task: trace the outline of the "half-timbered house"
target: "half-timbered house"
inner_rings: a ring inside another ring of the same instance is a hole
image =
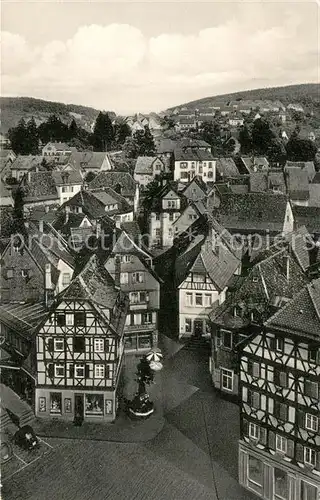
[[[37,332],[37,366],[36,413],[38,417],[53,417],[65,420],[78,419],[88,421],[111,421],[115,419],[117,407],[117,399],[120,389],[123,354],[123,331],[127,314],[128,302],[127,296],[116,287],[114,281],[94,254],[87,264],[66,290],[62,292],[52,307],[46,320]]]
[[[239,480],[242,485],[264,499],[307,500],[318,500],[320,496],[320,315],[320,279],[304,287],[293,299],[266,321],[262,330],[244,342],[240,354],[240,392],[241,404],[240,409],[241,435],[239,443]]]
[[[238,343],[261,327],[263,323],[274,311],[279,309],[289,300],[307,283],[307,279],[299,264],[291,255],[286,246],[282,249],[275,246],[259,254],[247,277],[240,278],[240,281],[224,303],[210,312],[212,348],[210,359],[210,370],[214,387],[226,394],[238,396],[238,380],[239,368],[236,347]]]

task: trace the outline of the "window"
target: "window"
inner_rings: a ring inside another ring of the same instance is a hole
[[[225,348],[232,349],[232,333],[224,330],[222,330],[223,338],[223,345]]]
[[[73,348],[74,352],[82,353],[85,352],[85,338],[83,337],[75,336],[73,340]]]
[[[280,369],[274,368],[274,384],[280,387],[287,387],[288,385],[288,377],[287,373],[279,370]]]
[[[14,273],[13,269],[8,269],[6,275],[8,279],[13,278],[14,274]]]
[[[189,318],[185,318],[185,333],[191,333],[192,331],[192,320]]]
[[[160,229],[158,227],[155,231],[156,237],[160,237],[161,235]]]
[[[221,382],[222,388],[226,390],[231,391],[233,390],[233,371],[221,368]]]
[[[317,363],[320,358],[319,352],[320,352],[318,348],[313,346],[309,346],[308,353],[308,359],[310,363]]]
[[[310,465],[314,467],[316,464],[316,451],[313,449],[308,447],[304,447],[304,463],[308,465]]]
[[[259,377],[260,373],[258,372],[260,372],[259,367],[260,369],[259,363],[256,363],[250,360],[248,360],[248,374],[254,377]]]
[[[50,393],[50,413],[54,413],[58,414],[61,413],[62,403],[61,393]]]
[[[65,314],[63,313],[57,313],[56,316],[56,321],[57,325],[61,327],[64,326],[65,326],[66,322]]]
[[[261,461],[261,460],[249,455],[248,464],[248,477],[249,481],[257,485],[261,486],[263,481],[263,465]]]
[[[65,315],[66,321],[65,319],[66,323],[65,322],[66,326],[73,326],[74,322],[74,318],[73,314],[67,314]]]
[[[276,442],[275,447],[277,452],[278,451],[282,453],[286,453],[287,451],[287,439],[284,437],[280,435],[276,434]]]
[[[175,214],[171,213],[169,215],[169,220],[172,221],[174,220],[174,215]]]
[[[301,481],[301,500],[318,500],[318,488],[315,486],[311,485],[311,484],[304,481]]]
[[[105,348],[105,339],[101,338],[95,338],[94,341],[94,351],[97,352],[104,352]]]
[[[191,168],[194,169],[195,169],[195,162],[191,162]]]
[[[205,281],[205,276],[201,274],[199,274],[193,273],[192,277],[192,281],[195,282],[204,283]]]
[[[195,296],[195,305],[198,306],[202,306],[203,304],[203,298],[202,294],[198,293],[196,293]]]
[[[180,162],[180,168],[185,169],[183,168],[187,168],[188,164],[187,162]]]
[[[60,352],[64,351],[64,339],[62,338],[55,338],[54,341],[54,351]]]
[[[75,367],[75,378],[84,378],[85,370],[84,365],[82,364],[76,364]]]
[[[254,423],[250,422],[249,425],[249,437],[253,439],[259,439],[260,430],[258,426]]]
[[[208,178],[213,178],[213,172],[212,171],[208,171]]]
[[[64,286],[68,286],[70,283],[70,273],[62,273],[62,285]]]
[[[284,339],[280,337],[272,337],[270,340],[270,345],[271,349],[277,352],[283,352],[284,350]]]
[[[143,283],[144,281],[144,273],[142,272],[134,272],[136,273],[132,273],[132,283]]]
[[[149,301],[149,296],[148,292],[131,292],[130,295],[130,303],[133,304],[144,303]]]
[[[142,315],[142,324],[151,324],[153,323],[152,314],[153,313],[145,313],[143,314]]]
[[[288,493],[289,489],[288,486],[287,473],[283,470],[276,468],[274,468],[274,492],[276,496],[275,498],[277,499],[286,500],[288,499]]]
[[[259,409],[260,407],[260,394],[257,392],[253,391],[250,389],[248,389],[248,403],[252,408]]]
[[[212,168],[212,162],[208,162],[208,167],[211,168]]]
[[[309,398],[318,399],[319,395],[319,384],[316,382],[311,381],[309,380],[305,380],[304,391],[305,395],[311,397]]]
[[[55,377],[64,377],[65,372],[64,365],[62,364],[56,364],[55,367]]]
[[[95,367],[95,378],[104,378],[105,372],[105,368],[103,364],[96,364]]]
[[[187,291],[186,296],[186,306],[192,306],[193,304],[193,297],[192,293],[188,293]]]
[[[128,284],[128,273],[122,273],[121,271],[120,276],[120,284]]]
[[[204,297],[204,306],[207,307],[211,306],[212,302],[212,298],[211,294],[205,294]]]
[[[318,431],[318,417],[314,415],[307,413],[305,417],[305,425],[306,429],[316,432]]]
[[[85,414],[88,415],[103,415],[103,394],[85,394]]]
[[[287,421],[288,415],[288,406],[285,404],[278,401],[275,401],[274,404],[274,416],[280,420],[285,421]]]
[[[156,220],[159,221],[160,219],[160,214],[157,213],[156,216]]]
[[[76,327],[82,327],[86,326],[86,313],[84,312],[76,312],[74,315],[74,322]]]

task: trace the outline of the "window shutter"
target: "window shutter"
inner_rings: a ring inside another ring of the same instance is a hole
[[[318,393],[319,389],[318,387],[318,383],[312,381],[306,380],[305,381],[305,394],[310,397],[313,398],[318,398]]]
[[[302,463],[304,462],[304,453],[303,446],[300,444],[296,444],[296,461]]]
[[[74,377],[74,366],[72,363],[69,367],[69,377],[72,378]]]
[[[244,436],[248,436],[249,432],[249,422],[245,419],[242,420],[243,426],[243,434]]]
[[[301,410],[297,410],[296,417],[296,421],[298,426],[302,428],[305,428],[305,412],[304,412]]]
[[[294,442],[292,440],[288,439],[287,442],[287,451],[286,455],[291,458],[294,458]]]
[[[259,393],[255,392],[253,394],[252,402],[252,406],[257,409],[260,408],[260,397]]]
[[[259,377],[259,364],[257,363],[253,363],[253,369],[252,373],[254,377]]]
[[[282,403],[280,403],[280,414],[279,416],[281,420],[286,421],[288,417],[288,406],[286,404]]]
[[[89,366],[87,363],[85,366],[85,378],[89,378],[90,374],[89,376]]]
[[[260,432],[259,443],[265,445],[267,444],[267,432],[265,428],[261,427],[260,428]]]
[[[286,388],[288,385],[288,376],[286,372],[280,372],[280,383],[281,387],[282,387]]]
[[[53,363],[49,363],[48,366],[48,376],[51,378],[53,378],[54,374],[54,367]]]
[[[249,375],[253,375],[253,368],[254,362],[253,364],[252,360],[248,360],[248,368],[247,370]]]
[[[270,449],[275,450],[275,433],[271,431],[269,431],[268,441],[268,445]]]
[[[105,352],[109,352],[109,339],[105,339],[104,342],[104,348]]]
[[[49,352],[53,352],[54,350],[54,342],[53,338],[49,338],[48,341],[48,350]]]
[[[273,379],[275,385],[278,386],[280,385],[280,371],[276,368],[274,368],[274,372]]]

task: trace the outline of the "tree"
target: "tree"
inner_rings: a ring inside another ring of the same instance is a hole
[[[286,146],[287,156],[288,156],[288,160],[293,161],[314,161],[315,156],[317,152],[317,148],[315,144],[310,140],[306,139],[302,139],[293,134],[290,138]]]
[[[252,131],[252,143],[254,151],[258,154],[266,154],[269,147],[271,143],[271,141],[275,136],[272,130],[268,121],[264,118],[260,118],[255,120],[253,124]]]
[[[267,152],[268,159],[270,163],[273,163],[280,167],[284,166],[286,162],[287,152],[286,154],[286,149],[284,145],[280,139],[275,138],[273,139],[272,139],[269,145]]]
[[[133,137],[127,137],[124,143],[123,148],[123,152],[126,158],[137,158],[138,156],[138,154],[137,143]]]
[[[165,115],[161,120],[161,125],[163,129],[167,130],[174,129],[175,125],[175,122],[173,118],[167,115]]]
[[[144,395],[146,392],[146,385],[150,385],[153,382],[154,378],[154,373],[151,369],[150,367],[150,363],[146,357],[147,356],[143,356],[140,360],[139,364],[137,366],[137,371],[136,375],[137,375],[138,388],[138,392],[139,396]]]
[[[96,176],[96,173],[92,172],[88,172],[85,177],[85,181],[86,183],[90,183]]]
[[[153,137],[148,126],[144,126],[144,130],[139,130],[134,133],[132,137],[127,137],[124,145],[123,150],[125,154],[128,158],[136,158],[139,156],[151,156],[155,155],[156,151],[156,147],[154,142]]]
[[[252,138],[250,130],[247,124],[245,124],[241,126],[239,134],[239,140],[241,147],[241,153],[244,154],[250,154],[252,150],[253,145],[252,144]]]
[[[117,147],[121,147],[125,144],[126,138],[131,136],[131,130],[129,126],[124,120],[120,120],[115,123],[114,128],[114,140]]]
[[[71,123],[70,123],[68,131],[69,133],[69,138],[72,139],[77,138],[78,136],[78,127],[76,122],[75,119],[72,119]]]
[[[38,131],[36,123],[34,119],[34,117],[32,117],[30,121],[28,123],[26,128],[27,140],[27,153],[25,154],[32,154],[37,155],[39,152],[39,138]]]
[[[27,154],[28,146],[28,136],[27,127],[24,119],[22,118],[16,127],[9,128],[8,135],[13,151],[17,154]]]
[[[96,120],[91,140],[95,151],[106,151],[110,148],[112,143],[114,139],[114,131],[112,123],[108,113],[100,112]]]

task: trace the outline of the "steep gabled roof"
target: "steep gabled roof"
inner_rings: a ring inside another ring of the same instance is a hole
[[[4,306],[0,306],[0,322],[27,338],[31,338],[37,327],[48,314],[48,312],[42,303],[37,303],[35,304],[7,304]]]
[[[305,286],[290,302],[289,302],[279,311],[275,313],[272,317],[265,322],[265,326],[274,329],[299,335],[304,335],[320,341],[320,278]]]
[[[25,194],[25,202],[54,199],[58,200],[59,198],[55,181],[52,172],[42,171],[40,172],[29,172],[30,178],[24,177],[21,183]]]
[[[163,161],[159,158],[154,156],[139,156],[136,161],[134,173],[137,174],[147,174],[152,175],[153,173],[153,164],[157,158],[161,162]]]
[[[320,206],[300,206],[296,205],[292,207],[293,211],[294,219],[297,226],[306,226],[307,230],[312,234],[316,233],[320,234]]]
[[[117,187],[121,187],[121,195],[125,197],[134,197],[136,189],[136,183],[133,178],[128,172],[108,171],[102,171],[97,174],[95,178],[89,184],[89,189],[94,190],[103,188],[108,187],[112,188],[117,191]]]
[[[217,171],[220,175],[224,177],[228,177],[239,176],[240,174],[238,169],[233,159],[234,158],[218,158],[216,162],[216,167]]]
[[[311,182],[314,177],[316,172],[314,164],[315,163],[311,161],[305,162],[299,162],[287,161],[284,168],[285,173],[288,169],[292,169],[294,168],[301,171],[307,172],[307,174],[309,182]]]
[[[241,157],[243,163],[249,174],[253,172],[259,172],[264,171],[269,169],[269,164],[268,160],[264,157]]]
[[[295,200],[309,200],[309,185],[308,174],[307,170],[303,170],[295,167],[286,167],[285,174],[286,172],[286,177],[287,187],[290,199]]]

